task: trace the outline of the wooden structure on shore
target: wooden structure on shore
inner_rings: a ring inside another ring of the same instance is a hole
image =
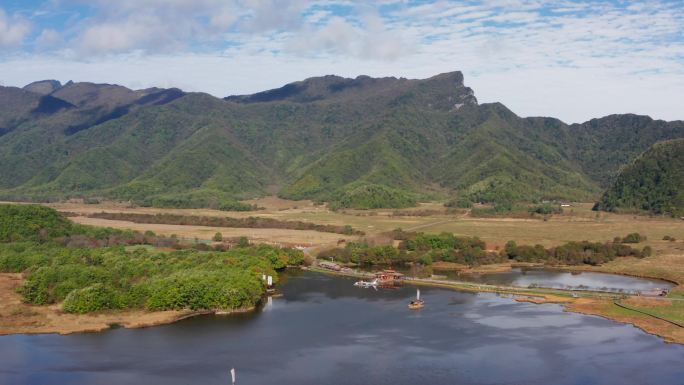
[[[391,284],[400,283],[404,279],[404,275],[394,270],[388,269],[373,273],[374,277],[378,282],[380,284]]]

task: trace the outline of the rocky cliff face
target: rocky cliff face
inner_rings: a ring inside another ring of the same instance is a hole
[[[63,86],[59,81],[55,80],[43,80],[39,81],[33,82],[23,87],[24,90],[35,93],[43,95],[49,95],[57,90]]]

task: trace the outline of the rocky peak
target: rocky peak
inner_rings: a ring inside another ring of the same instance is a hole
[[[62,87],[62,85],[59,81],[55,80],[42,80],[40,81],[33,82],[23,87],[24,90],[35,93],[43,95],[48,95]]]

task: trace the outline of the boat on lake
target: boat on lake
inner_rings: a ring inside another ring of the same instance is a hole
[[[409,309],[415,310],[420,309],[421,309],[425,306],[424,301],[420,299],[420,291],[418,288],[417,291],[416,298],[409,303],[408,305]]]
[[[372,287],[376,289],[379,284],[378,279],[375,279],[371,281],[367,281],[361,280],[354,283],[354,286],[366,288]]]

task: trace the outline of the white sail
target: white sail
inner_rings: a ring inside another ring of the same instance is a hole
[[[234,368],[231,369],[231,374],[232,384],[235,384],[236,382],[236,373]]]
[[[420,291],[421,290],[417,289],[417,294],[416,299],[419,300],[420,300]]]

